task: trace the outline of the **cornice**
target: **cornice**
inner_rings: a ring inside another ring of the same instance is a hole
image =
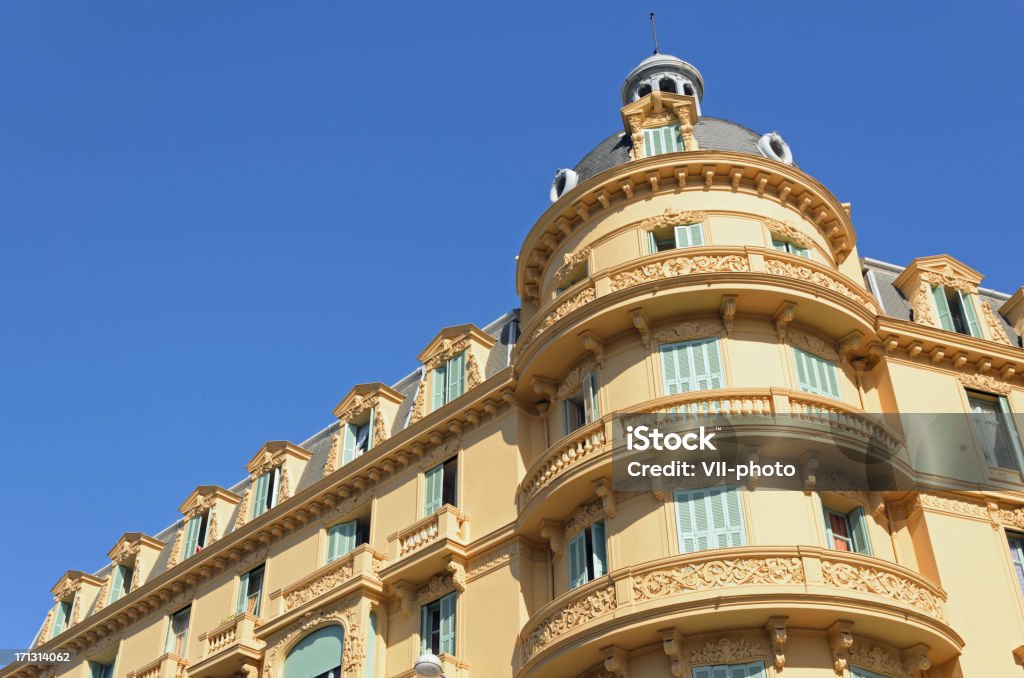
[[[201,485],[194,489],[179,507],[179,512],[186,515],[198,508],[209,508],[218,500],[226,502],[232,505],[236,504],[241,500],[240,496],[230,491],[215,485]]]
[[[137,553],[140,547],[149,547],[159,551],[165,547],[166,543],[160,540],[140,532],[128,532],[123,535],[115,544],[107,554],[110,559],[114,562],[118,562],[124,558],[126,553]]]
[[[398,391],[380,382],[373,382],[354,386],[331,412],[340,420],[346,421],[378,403],[380,399],[388,400],[397,405],[401,404],[403,397]]]
[[[299,461],[308,461],[312,456],[311,452],[299,446],[287,441],[267,441],[246,465],[247,470],[251,475],[266,471],[270,467],[274,467],[283,464],[287,458],[291,457]]]

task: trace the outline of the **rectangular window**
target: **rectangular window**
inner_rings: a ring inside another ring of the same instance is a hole
[[[421,608],[421,653],[444,654],[455,655],[455,615],[456,593],[451,593]]]
[[[569,588],[575,588],[587,582],[605,575],[608,571],[607,562],[607,551],[604,521],[597,521],[570,540],[568,547]]]
[[[466,354],[463,352],[449,360],[443,365],[433,370],[432,393],[432,410],[436,410],[462,395],[465,387],[465,368]]]
[[[424,516],[431,515],[444,505],[457,506],[457,457],[451,459],[428,470],[424,473],[425,491]]]
[[[587,262],[583,261],[573,268],[565,278],[560,283],[556,290],[556,296],[561,294],[576,284],[584,280],[588,275],[588,269]]]
[[[680,552],[685,553],[710,549],[745,545],[745,532],[739,487],[716,487],[691,490],[679,490],[674,493],[678,540]]]
[[[252,517],[256,518],[272,508],[277,504],[280,479],[281,467],[279,466],[259,476],[256,481],[253,493],[253,502]]]
[[[94,661],[87,662],[89,663],[90,674],[91,678],[113,678],[114,672],[114,668],[116,660],[107,663],[103,663]]]
[[[192,518],[188,521],[186,528],[185,540],[182,555],[183,560],[199,552],[205,547],[207,535],[209,518],[209,509],[199,515]]]
[[[133,574],[133,569],[127,566],[119,565],[114,567],[111,573],[111,582],[108,603],[112,603],[128,594],[130,590],[131,582]]]
[[[1020,461],[1022,457],[1022,449],[1018,429],[1006,398],[977,392],[968,391],[968,400],[971,411],[970,415],[973,429],[989,466],[1020,471]]]
[[[663,375],[663,384],[666,396],[691,391],[723,388],[724,381],[718,341],[716,338],[705,339],[664,345],[660,347]]]
[[[359,545],[369,543],[369,519],[360,519],[337,524],[328,529],[328,545],[327,562],[331,562],[348,554]]]
[[[165,647],[165,652],[176,656],[183,657],[185,652],[191,608],[190,606],[170,615],[169,620],[168,632]]]
[[[872,555],[863,508],[857,507],[852,511],[845,513],[827,508],[823,508],[827,543],[828,547],[835,550],[854,552],[868,555]]]
[[[671,226],[653,230],[648,232],[649,245],[651,254],[674,249],[704,245],[703,231],[701,222],[683,225]]]
[[[1024,536],[1018,535],[1008,536],[1008,542],[1015,575],[1022,592],[1024,594]]]
[[[933,299],[938,312],[940,326],[944,329],[975,337],[982,337],[974,305],[973,296],[954,289],[947,289],[941,285],[932,286]]]
[[[595,372],[590,372],[584,378],[580,390],[563,400],[563,414],[564,434],[566,435],[596,420],[599,416],[599,411],[597,395],[597,378]]]
[[[54,615],[54,620],[51,638],[57,636],[66,629],[70,625],[72,617],[72,612],[74,605],[74,598],[68,601],[61,601],[56,604]]]
[[[694,667],[691,674],[693,678],[764,678],[766,675],[764,662],[757,661],[752,663],[705,666]]]
[[[238,599],[236,606],[236,614],[246,613],[258,617],[260,613],[263,581],[264,577],[264,566],[261,565],[240,576]]]
[[[792,348],[797,372],[799,387],[801,391],[840,399],[840,391],[836,366],[830,361],[798,348]]]
[[[679,152],[685,150],[684,143],[680,134],[679,124],[673,124],[655,128],[643,130],[644,144],[644,158],[672,152]]]
[[[797,255],[809,259],[811,258],[810,250],[808,248],[802,247],[792,242],[773,235],[772,238],[772,244],[773,248],[779,251]]]
[[[346,464],[369,451],[373,445],[372,433],[374,426],[376,414],[376,408],[370,408],[368,412],[355,419],[344,424],[343,438],[342,465]]]

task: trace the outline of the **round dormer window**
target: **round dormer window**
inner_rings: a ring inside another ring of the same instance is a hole
[[[552,203],[556,202],[559,198],[567,192],[572,190],[577,184],[579,179],[578,175],[574,170],[568,169],[560,169],[556,171],[555,178],[551,186],[549,193],[549,198]]]
[[[761,153],[766,157],[791,165],[793,164],[793,158],[791,150],[789,146],[777,132],[771,132],[761,136],[758,142],[758,147]]]

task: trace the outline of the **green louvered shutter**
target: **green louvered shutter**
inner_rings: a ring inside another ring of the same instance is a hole
[[[455,656],[456,611],[455,607],[456,601],[456,593],[451,593],[440,599],[440,652]]]
[[[678,541],[680,553],[688,553],[708,549],[711,544],[711,534],[708,513],[707,497],[708,491],[704,489],[688,490],[681,490],[675,491],[673,496],[675,505]]]
[[[595,372],[589,372],[585,380],[584,391],[584,408],[586,423],[590,423],[596,420],[600,416],[599,411],[597,395],[597,378]]]
[[[693,382],[696,390],[718,389],[722,387],[724,381],[722,373],[722,367],[717,338],[690,342],[690,353],[693,364]]]
[[[856,666],[850,665],[850,672],[851,678],[886,678],[886,677]]]
[[[957,292],[961,306],[963,309],[970,336],[981,338],[982,335],[975,308],[973,295],[963,293],[958,290]]]
[[[331,562],[351,552],[356,547],[357,521],[354,520],[343,523],[331,527],[328,533],[328,562]]]
[[[108,603],[115,602],[121,596],[124,583],[124,572],[122,566],[115,566],[111,574],[111,584],[108,599]]]
[[[70,606],[65,602],[58,602],[56,605],[54,623],[51,638],[56,636],[62,632],[65,628],[68,620]]]
[[[433,377],[431,390],[432,400],[432,410],[437,410],[445,404],[446,390],[446,376],[447,364],[437,367],[433,372]]]
[[[377,441],[374,440],[375,420],[377,415],[375,406],[370,409],[370,414],[368,428],[366,448],[366,451],[371,450]]]
[[[693,224],[674,226],[674,232],[675,244],[676,248],[699,246],[704,244],[702,225],[699,223]]]
[[[424,515],[431,515],[441,507],[443,486],[443,463],[426,471],[424,475],[425,487]]]
[[[745,542],[745,533],[743,521],[743,515],[738,487],[714,488],[709,491],[709,499],[713,537],[712,547],[722,548],[736,546],[743,546]]]
[[[662,360],[664,389],[666,395],[670,395],[687,392],[693,390],[690,350],[689,344],[684,343],[662,345],[660,349]]]
[[[867,527],[863,508],[857,507],[847,515],[847,520],[850,527],[851,534],[854,550],[859,553],[867,555],[872,555],[872,551],[867,531]]]
[[[249,578],[249,571],[239,576],[239,588],[236,603],[236,615],[240,614],[246,611],[247,605]]]
[[[649,250],[650,254],[654,254],[658,252],[657,240],[653,231],[647,231]]]
[[[709,666],[701,666],[697,667],[694,667],[691,674],[692,678],[712,678],[711,668],[713,668]]]
[[[366,667],[365,674],[366,678],[375,678],[376,674],[376,652],[377,636],[379,632],[379,626],[377,614],[371,610],[368,616],[368,629],[366,648]]]
[[[356,440],[355,425],[349,423],[344,425],[343,440],[342,465],[347,464],[353,460],[355,456]]]
[[[1016,418],[1011,411],[1007,397],[1000,395],[998,399],[1001,413],[999,419],[1000,426],[1005,426],[1010,441],[1013,448],[1016,464],[1021,464],[1024,459],[1024,446],[1022,446],[1020,435],[1017,426]]]
[[[940,326],[944,329],[951,331],[956,331],[946,296],[944,287],[940,285],[932,286],[933,297],[939,316]]]
[[[752,662],[754,663],[728,665],[729,673],[729,678],[763,678],[765,675],[765,667],[763,662]]]
[[[588,576],[586,561],[585,534],[582,532],[571,539],[568,545],[568,558],[569,588],[573,589],[587,582]]]
[[[793,353],[797,371],[799,387],[801,391],[828,396],[839,399],[840,395],[836,367],[830,362],[818,356],[794,347]]]
[[[465,353],[463,352],[448,361],[447,374],[447,395],[446,402],[451,402],[463,394],[465,385]]]
[[[202,516],[195,516],[189,520],[186,529],[186,534],[182,556],[183,560],[195,554],[198,543],[199,535],[201,524]]]
[[[266,504],[267,494],[269,487],[269,477],[266,473],[260,475],[256,481],[253,493],[253,504],[252,517],[255,518],[261,515],[266,509]]]
[[[572,413],[570,403],[568,399],[562,401],[563,419],[563,432],[566,436],[574,430],[574,425],[572,419]]]
[[[593,549],[593,569],[595,578],[603,576],[608,572],[607,559],[606,533],[604,521],[597,521],[590,526]]]
[[[89,662],[90,674],[91,678],[103,678],[105,666],[97,662]]]
[[[431,651],[431,641],[433,630],[431,613],[430,615],[430,605],[423,605],[421,608],[421,645],[420,649],[421,655]]]

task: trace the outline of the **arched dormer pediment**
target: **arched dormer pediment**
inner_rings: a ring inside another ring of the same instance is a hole
[[[113,563],[121,563],[142,553],[151,554],[155,557],[166,546],[165,542],[140,532],[127,532],[121,537],[107,554]]]
[[[94,604],[103,583],[101,579],[87,573],[76,570],[68,570],[58,581],[51,590],[55,606],[51,611],[40,637],[48,640],[53,634],[53,623],[60,623],[58,631],[62,631],[82,620]],[[67,608],[61,611],[61,618],[59,622],[55,622],[54,615],[56,609],[63,605]]]
[[[179,507],[184,519],[179,526],[168,564],[173,566],[198,552],[218,539],[222,534],[224,525],[228,525],[234,508],[241,499],[237,494],[215,485],[201,485],[194,490]]]
[[[55,602],[59,602],[65,600],[82,593],[83,589],[87,590],[93,588],[97,590],[102,585],[102,581],[96,577],[85,572],[76,570],[70,570],[65,573],[51,589]]]
[[[631,157],[635,160],[645,157],[644,148],[644,130],[662,127],[669,125],[678,125],[679,133],[683,143],[684,150],[691,151],[699,150],[699,145],[693,133],[693,125],[697,122],[698,114],[697,99],[691,95],[655,91],[648,95],[623,107],[621,113],[625,131],[630,137],[632,142]]]
[[[339,419],[339,429],[333,436],[332,446],[324,467],[324,475],[331,473],[361,454],[384,442],[393,429],[403,397],[399,392],[380,382],[355,385],[334,409],[333,414]]]
[[[178,508],[185,518],[191,518],[208,509],[218,508],[221,503],[232,506],[240,502],[240,496],[216,485],[201,485],[194,490]]]
[[[490,350],[496,344],[496,340],[472,324],[465,324],[442,329],[420,354],[417,359],[424,365],[424,375],[420,382],[413,410],[411,421],[415,421],[482,382],[484,377],[483,366]],[[457,368],[459,373],[456,381],[446,381],[444,375],[451,377]],[[452,360],[459,363],[452,367]],[[441,391],[447,387],[447,394]]]
[[[246,489],[236,523],[238,527],[251,517],[261,514],[262,510],[251,516],[252,503],[261,499],[253,496],[253,488],[260,489],[260,478],[264,476],[274,476],[270,489],[266,490],[273,498],[269,503],[274,505],[291,497],[291,483],[301,477],[306,464],[312,456],[311,452],[288,441],[267,441],[247,464],[246,468],[250,475],[249,487]]]
[[[913,312],[914,322],[939,328],[952,329],[947,318],[942,317],[949,315],[948,302],[942,302],[943,295],[935,291],[941,287],[943,291],[963,295],[976,295],[979,285],[983,278],[982,274],[951,256],[944,254],[914,259],[893,283],[910,302]],[[973,309],[972,315],[978,315],[986,309]],[[975,336],[981,336],[980,328]],[[968,302],[973,308],[973,301]]]
[[[120,594],[112,595],[110,590],[116,577],[116,585],[124,590],[133,591],[145,582],[145,578],[166,544],[162,541],[140,532],[128,532],[123,535],[108,553],[112,566],[98,598],[95,609],[98,610],[120,597]]]

